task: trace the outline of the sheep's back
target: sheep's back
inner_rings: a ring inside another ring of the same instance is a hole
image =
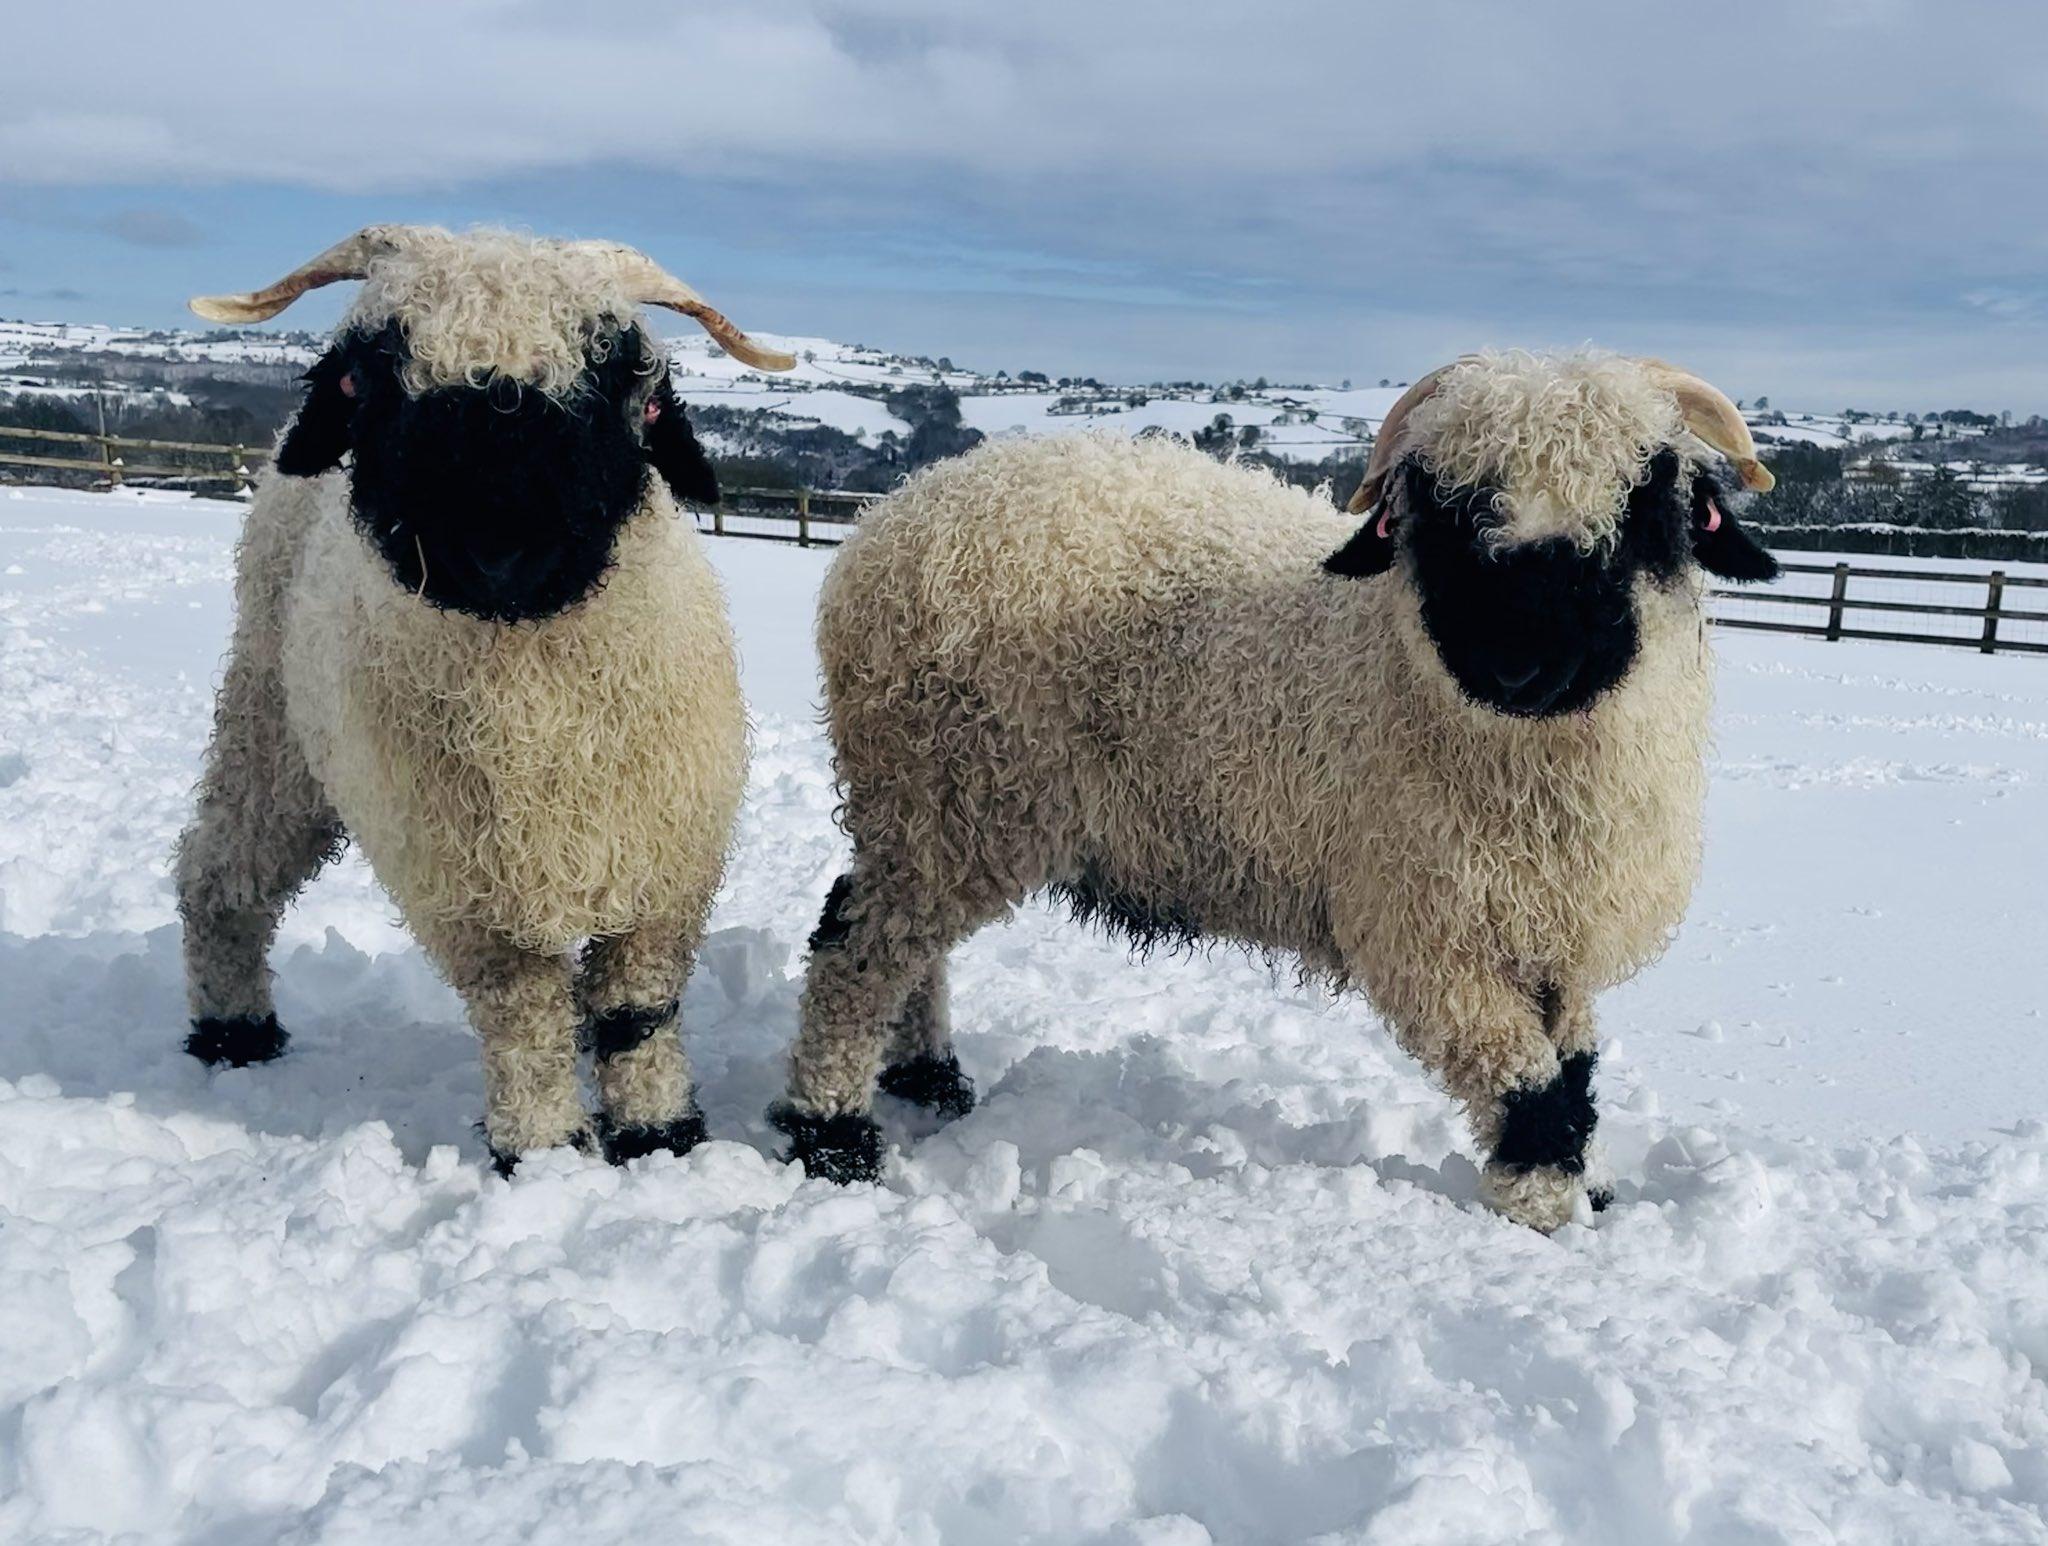
[[[834,566],[821,595],[818,636],[829,692],[916,669],[1000,691],[1006,679],[1090,678],[1103,661],[1150,645],[1160,622],[1214,597],[1235,604],[1267,582],[1298,586],[1356,525],[1321,496],[1286,486],[1261,470],[1223,464],[1174,440],[1125,440],[1092,434],[994,443],[924,471],[870,511]]]

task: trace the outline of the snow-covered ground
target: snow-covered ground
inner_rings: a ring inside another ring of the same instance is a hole
[[[1140,963],[1040,908],[957,953],[959,1045],[985,1101],[968,1120],[903,1144],[883,1186],[839,1191],[778,1163],[762,1120],[793,1025],[803,938],[842,856],[813,694],[808,618],[827,555],[758,542],[711,544],[733,598],[760,733],[739,855],[685,1014],[715,1143],[622,1170],[551,1156],[500,1182],[482,1166],[478,1058],[458,1012],[352,860],[317,882],[287,924],[277,963],[294,1052],[275,1067],[209,1074],[179,1052],[183,1007],[164,855],[183,816],[226,629],[235,506],[164,495],[0,491],[0,1540],[351,1543],[506,1541],[1249,1543],[2041,1542],[2048,1539],[2048,1036],[2040,968],[2048,841],[2048,661],[1723,633],[1723,689],[1706,869],[1691,918],[1664,962],[1606,1000],[1601,1088],[1620,1199],[1596,1224],[1542,1239],[1483,1213],[1460,1124],[1362,1006],[1306,991],[1237,953]]]

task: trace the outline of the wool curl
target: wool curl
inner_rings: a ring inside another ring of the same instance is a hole
[[[500,378],[530,385],[557,399],[572,397],[606,322],[623,327],[638,314],[612,255],[601,249],[485,227],[457,234],[437,227],[409,228],[404,246],[373,259],[344,324],[373,331],[395,318],[405,332],[411,357],[402,371],[405,388],[416,396],[436,387],[481,386]],[[653,352],[648,368],[660,368],[660,354]]]
[[[1405,436],[1443,487],[1494,487],[1500,522],[1491,539],[1500,544],[1565,537],[1587,552],[1612,543],[1626,509],[1628,491],[1644,479],[1650,458],[1659,448],[1691,440],[1685,433],[1676,400],[1629,359],[1593,349],[1552,356],[1517,350],[1481,352],[1447,369],[1432,396],[1416,406]]]

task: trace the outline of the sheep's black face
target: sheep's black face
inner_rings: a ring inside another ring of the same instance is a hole
[[[1680,458],[1668,449],[1654,457],[1643,481],[1632,489],[1617,541],[1588,552],[1567,538],[1505,544],[1493,541],[1495,490],[1481,487],[1440,490],[1431,471],[1413,460],[1400,469],[1406,538],[1424,626],[1441,662],[1464,694],[1487,709],[1522,718],[1550,717],[1585,711],[1626,677],[1639,649],[1638,582],[1669,589],[1681,582],[1692,559],[1725,578],[1764,579],[1776,574],[1776,563],[1727,515],[1727,497],[1709,473],[1683,483]],[[1375,520],[1327,563],[1333,572],[1356,576],[1384,570],[1393,563],[1397,538],[1389,524]]]
[[[716,484],[642,332],[636,328],[595,332],[587,348],[588,363],[576,391],[559,399],[507,379],[409,394],[400,380],[407,348],[396,323],[376,333],[349,333],[309,373],[308,401],[278,453],[279,472],[303,476],[326,471],[352,450],[351,496],[354,519],[385,559],[395,582],[434,605],[492,621],[513,622],[552,616],[590,594],[611,566],[619,528],[640,508],[650,462],[685,499],[716,500]]]
[[[1413,569],[1421,601],[1421,619],[1446,669],[1469,698],[1500,713],[1524,717],[1546,717],[1585,710],[1625,675],[1635,656],[1639,635],[1632,585],[1634,566],[1617,553],[1586,552],[1564,538],[1495,547],[1488,536],[1496,521],[1491,488],[1465,488],[1439,493],[1433,473],[1412,465],[1405,475]]]

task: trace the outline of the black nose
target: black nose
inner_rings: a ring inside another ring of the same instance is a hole
[[[476,575],[474,589],[487,599],[518,600],[545,578],[552,566],[546,553],[514,548],[495,552],[471,552],[466,556]]]
[[[1540,669],[1539,663],[1533,660],[1524,661],[1511,659],[1494,663],[1491,669],[1494,677],[1505,691],[1510,694],[1517,693],[1535,679]]]

